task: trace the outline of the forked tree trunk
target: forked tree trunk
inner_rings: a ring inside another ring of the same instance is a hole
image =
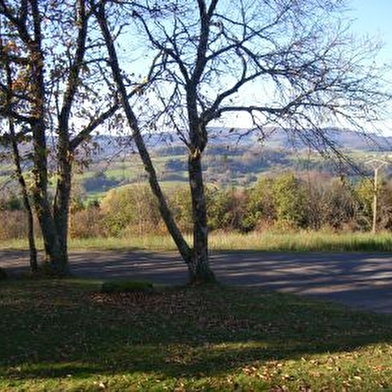
[[[130,105],[112,36],[108,27],[103,3],[97,10],[96,15],[104,37],[110,59],[110,63],[114,79],[122,101],[122,105],[129,125],[132,131],[133,137],[148,176],[151,189],[158,201],[160,212],[163,219],[185,263],[187,264],[190,276],[190,284],[215,282],[215,278],[209,267],[208,259],[208,255],[206,221],[206,213],[204,193],[201,168],[200,156],[194,159],[190,159],[189,164],[190,180],[192,185],[191,189],[193,204],[194,216],[196,220],[194,234],[194,249],[190,248],[179,229],[168,206],[164,195],[157,179],[156,172],[140,131],[137,119]]]
[[[32,193],[36,213],[42,233],[46,258],[45,262],[48,262],[53,273],[57,275],[64,275],[63,264],[59,259],[60,247],[48,195],[48,173],[47,160],[48,151],[46,143],[46,136],[45,132],[46,128],[44,112],[45,91],[42,65],[43,63],[40,50],[35,48],[33,44],[32,53],[36,56],[39,61],[33,63],[32,66],[35,79],[34,104],[34,109],[37,114],[37,118],[32,125],[33,143],[33,171],[34,181]]]
[[[34,102],[37,119],[32,125],[33,143],[33,171],[34,181],[32,193],[36,213],[42,233],[46,260],[49,264],[51,272],[56,275],[63,275],[67,272],[64,269],[64,263],[61,257],[60,246],[55,223],[53,217],[52,210],[48,195],[48,158],[47,160],[48,151],[46,143],[46,133],[45,135],[46,126],[44,118],[45,109],[44,108],[45,97],[42,65],[43,61],[33,64],[35,69],[33,74],[36,78]]]
[[[77,103],[75,98],[81,83],[81,73],[85,69],[84,65],[88,27],[88,20],[91,15],[91,10],[88,2],[84,0],[75,0],[72,20],[77,31],[74,54],[70,51],[59,57],[66,62],[64,75],[60,75],[61,93],[62,97],[55,102],[60,112],[58,128],[58,180],[54,204],[49,200],[48,183],[48,150],[46,142],[48,127],[47,121],[50,108],[45,74],[53,67],[44,60],[52,61],[51,49],[45,50],[43,27],[45,31],[47,23],[51,23],[53,14],[47,15],[50,20],[44,20],[45,12],[41,7],[46,1],[34,0],[25,0],[18,6],[1,6],[1,14],[10,25],[9,29],[27,48],[14,55],[12,50],[3,55],[7,68],[8,90],[6,103],[11,110],[14,103],[18,105],[15,109],[29,112],[28,116],[20,115],[19,121],[25,121],[32,133],[33,146],[32,150],[33,175],[32,200],[42,234],[47,261],[51,272],[57,275],[68,275],[68,255],[67,251],[69,206],[71,187],[72,154],[79,144],[99,125],[117,110],[117,104],[93,122],[75,137],[71,147],[69,127],[72,109]],[[29,235],[32,269],[36,269],[36,254],[34,242],[33,219],[29,198],[19,164],[17,171],[29,220]],[[14,161],[19,160],[18,145],[14,144]],[[61,22],[68,23],[68,16]],[[12,63],[18,65],[13,69]],[[58,9],[63,9],[60,3]],[[9,36],[8,31],[4,37]],[[12,136],[16,144],[16,138]]]
[[[59,169],[59,173],[53,210],[53,214],[59,243],[59,261],[62,265],[64,272],[68,273],[68,251],[67,247],[68,241],[69,207],[70,207],[73,152],[82,139],[71,147],[69,127],[72,108],[76,104],[75,99],[80,82],[80,76],[84,63],[86,47],[88,24],[87,2],[83,0],[75,1],[77,23],[78,27],[75,56],[69,68],[69,74],[64,93],[62,107],[58,119],[59,123],[58,136],[58,149],[57,153]]]
[[[71,174],[70,171],[65,173],[60,174],[60,181],[63,185],[56,196],[62,202],[57,204],[53,210],[49,201],[48,192],[47,155],[47,150],[45,138],[45,126],[43,121],[38,121],[33,131],[34,139],[34,185],[32,193],[37,217],[39,222],[43,238],[46,262],[47,262],[51,273],[58,276],[68,275],[67,235],[68,215],[67,200],[69,196],[70,187],[67,187],[66,183]]]
[[[46,260],[49,264],[50,272],[58,276],[62,276],[68,274],[67,256],[62,250],[51,204],[48,195],[48,150],[46,142],[46,90],[44,72],[44,51],[42,47],[43,38],[41,28],[42,17],[39,8],[39,2],[35,0],[31,2],[31,9],[33,21],[34,39],[27,43],[30,56],[31,75],[33,79],[31,90],[32,101],[31,99],[32,110],[35,116],[35,120],[32,124],[33,144],[33,166],[34,184],[32,192],[36,214],[39,222],[43,238]]]

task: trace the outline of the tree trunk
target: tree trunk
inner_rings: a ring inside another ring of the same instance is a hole
[[[64,275],[69,273],[68,254],[68,233],[69,209],[71,193],[72,163],[72,154],[69,148],[68,115],[64,115],[59,117],[59,133],[57,157],[58,161],[58,178],[55,197],[53,207],[53,215],[59,246],[58,263]]]
[[[31,88],[31,103],[34,119],[31,123],[33,139],[33,166],[34,184],[32,193],[37,217],[40,225],[43,238],[46,257],[46,261],[49,262],[51,273],[61,276],[65,274],[64,266],[57,231],[56,225],[54,221],[51,207],[48,196],[48,151],[46,141],[46,107],[46,96],[44,72],[44,52],[42,48],[42,44],[43,40],[41,28],[41,18],[38,1],[35,0],[31,2],[33,22],[34,39],[27,42],[28,46],[30,58],[31,76],[33,80]]]
[[[38,271],[37,248],[36,249],[35,238],[34,225],[33,212],[29,201],[27,196],[23,195],[23,198],[27,216],[28,224],[28,233],[29,251],[30,269],[32,273],[37,273]]]
[[[12,155],[15,166],[16,175],[20,185],[23,202],[27,218],[28,230],[29,253],[30,259],[30,269],[32,273],[36,273],[38,271],[37,252],[34,234],[34,224],[33,213],[29,198],[29,196],[21,164],[21,159],[15,129],[14,119],[9,118],[9,130],[11,141],[12,151]],[[6,103],[9,108],[12,108],[12,72],[10,64],[6,62],[7,82],[7,86]]]
[[[34,224],[33,213],[30,202],[27,188],[25,180],[22,171],[19,151],[15,135],[13,124],[11,122],[10,127],[12,142],[13,158],[16,170],[16,173],[21,190],[23,202],[27,218],[28,228],[28,239],[29,245],[30,265],[30,269],[32,273],[36,273],[38,271],[37,252],[35,243],[34,228]]]
[[[60,259],[61,252],[56,229],[48,196],[47,152],[45,133],[45,125],[43,117],[37,120],[33,126],[34,156],[33,162],[34,166],[33,172],[34,176],[34,184],[32,193],[37,217],[39,222],[43,238],[46,257],[46,261],[49,263],[53,273],[57,275],[64,275],[63,263]]]
[[[189,266],[192,259],[192,252],[176,223],[171,212],[157,178],[156,172],[152,162],[139,127],[137,118],[130,105],[126,89],[120,67],[114,43],[110,31],[108,27],[103,4],[97,10],[96,15],[104,37],[108,52],[113,76],[121,98],[121,102],[137,148],[145,169],[148,175],[150,188],[158,201],[159,209],[166,226],[176,245],[185,263]]]
[[[196,149],[197,153],[192,152],[189,159],[189,175],[192,198],[194,225],[194,249],[190,249],[188,245],[174,220],[158,181],[155,170],[139,128],[138,121],[130,105],[112,36],[108,27],[104,9],[104,5],[101,5],[96,13],[106,44],[109,56],[114,79],[121,97],[123,107],[130,127],[132,131],[133,137],[146,171],[148,173],[150,186],[153,193],[157,198],[161,215],[183,259],[187,265],[190,275],[190,284],[212,283],[216,281],[215,277],[209,266],[208,253],[208,237],[206,207],[202,174],[200,149]]]
[[[190,276],[190,280],[191,284],[195,284],[216,283],[216,278],[209,265],[208,242],[208,236],[207,213],[205,196],[201,162],[201,152],[197,149],[190,153],[188,159],[189,178],[192,204],[193,228],[193,252],[191,260],[188,265]]]
[[[88,18],[86,11],[87,3],[83,0],[79,0],[74,3],[77,10],[77,17],[78,33],[76,45],[75,57],[70,66],[68,79],[64,93],[62,107],[58,119],[58,148],[57,152],[58,170],[58,178],[55,198],[53,208],[53,215],[59,246],[59,250],[57,263],[63,274],[69,274],[68,255],[69,210],[71,194],[72,164],[74,151],[78,144],[74,142],[71,147],[69,128],[72,107],[75,103],[75,97],[81,82],[79,80],[86,49]]]
[[[65,275],[69,273],[68,252],[68,230],[69,210],[69,206],[71,191],[71,176],[72,167],[66,153],[65,156],[59,156],[60,165],[59,176],[56,192],[53,210],[53,214],[59,246],[59,253],[57,258],[57,262],[63,274]]]
[[[47,156],[48,152],[46,142],[45,130],[46,126],[44,118],[44,84],[41,66],[37,65],[34,74],[36,77],[36,93],[34,96],[34,104],[37,117],[32,125],[33,143],[33,166],[34,183],[32,192],[35,210],[40,226],[43,238],[46,257],[46,261],[49,263],[53,273],[57,275],[64,275],[63,264],[59,259],[60,248],[55,225],[53,218],[48,196],[48,179]]]

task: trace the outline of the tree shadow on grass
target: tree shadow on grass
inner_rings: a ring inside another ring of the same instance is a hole
[[[3,377],[22,379],[43,378],[82,378],[105,374],[109,375],[138,372],[155,373],[168,377],[210,377],[235,371],[251,364],[291,359],[296,360],[305,356],[353,350],[371,344],[392,342],[392,317],[383,315],[351,311],[340,306],[300,298],[295,296],[272,293],[258,289],[221,287],[172,289],[153,294],[101,294],[74,282],[60,281],[30,281],[5,284],[0,291],[0,308],[2,316],[0,324],[0,361]]]
[[[363,309],[368,309],[380,312],[392,312],[392,302],[391,285],[392,273],[391,264],[392,258],[390,253],[371,253],[287,252],[231,251],[233,252],[214,252],[211,256],[211,265],[220,282],[230,285],[250,286],[336,301]],[[176,252],[156,252],[136,250],[129,251],[75,251],[70,253],[70,264],[72,272],[75,276],[100,279],[123,278],[151,281],[166,284],[184,284],[189,280],[186,266]],[[28,253],[17,251],[0,251],[0,265],[11,275],[26,271],[28,264]]]

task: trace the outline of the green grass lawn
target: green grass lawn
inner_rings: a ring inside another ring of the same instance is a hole
[[[127,293],[103,294],[99,292],[100,283],[95,281],[69,280],[1,280],[0,287],[0,391],[186,391],[190,390],[267,391],[375,391],[392,389],[392,317],[351,311],[335,305],[252,289],[220,287],[176,288],[162,288],[152,293]]]

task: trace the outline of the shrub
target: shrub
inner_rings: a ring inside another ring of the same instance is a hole
[[[0,226],[0,241],[4,241],[12,239],[19,239],[27,237],[27,226],[26,213],[23,211],[13,210],[15,211],[9,211],[5,210],[0,212],[0,218],[2,223]]]
[[[305,190],[302,182],[291,173],[287,173],[275,178],[272,184],[272,197],[276,213],[276,218],[278,223],[284,226],[295,227],[301,228],[306,226],[307,222],[306,217],[306,207]]]
[[[234,188],[223,190],[219,190],[208,195],[208,222],[211,230],[231,230],[246,231],[246,227],[244,227],[244,216],[246,212],[246,205],[247,195],[245,191]]]
[[[103,221],[103,215],[99,207],[92,206],[85,209],[74,212],[70,217],[69,226],[69,233],[71,238],[84,238],[105,237],[107,234]]]
[[[185,232],[192,232],[192,208],[190,191],[189,187],[185,186],[180,187],[175,189],[170,190],[168,195],[169,199],[169,204],[172,211],[175,219],[180,228]]]
[[[356,220],[358,213],[359,204],[355,193],[351,185],[340,179],[333,179],[325,190],[325,193],[323,199],[323,221],[324,225],[327,225],[335,230],[340,230],[348,227],[355,228],[358,226]]]
[[[264,177],[257,182],[255,186],[248,191],[248,196],[246,204],[246,212],[242,224],[246,231],[250,231],[264,227],[270,227],[276,216],[275,208],[272,196],[272,179]]]
[[[149,188],[141,185],[132,185],[111,190],[107,194],[102,200],[101,205],[103,224],[108,235],[118,237],[123,235],[131,230],[137,234],[142,235],[151,232],[155,232],[157,228],[162,227],[161,220],[157,203]]]

